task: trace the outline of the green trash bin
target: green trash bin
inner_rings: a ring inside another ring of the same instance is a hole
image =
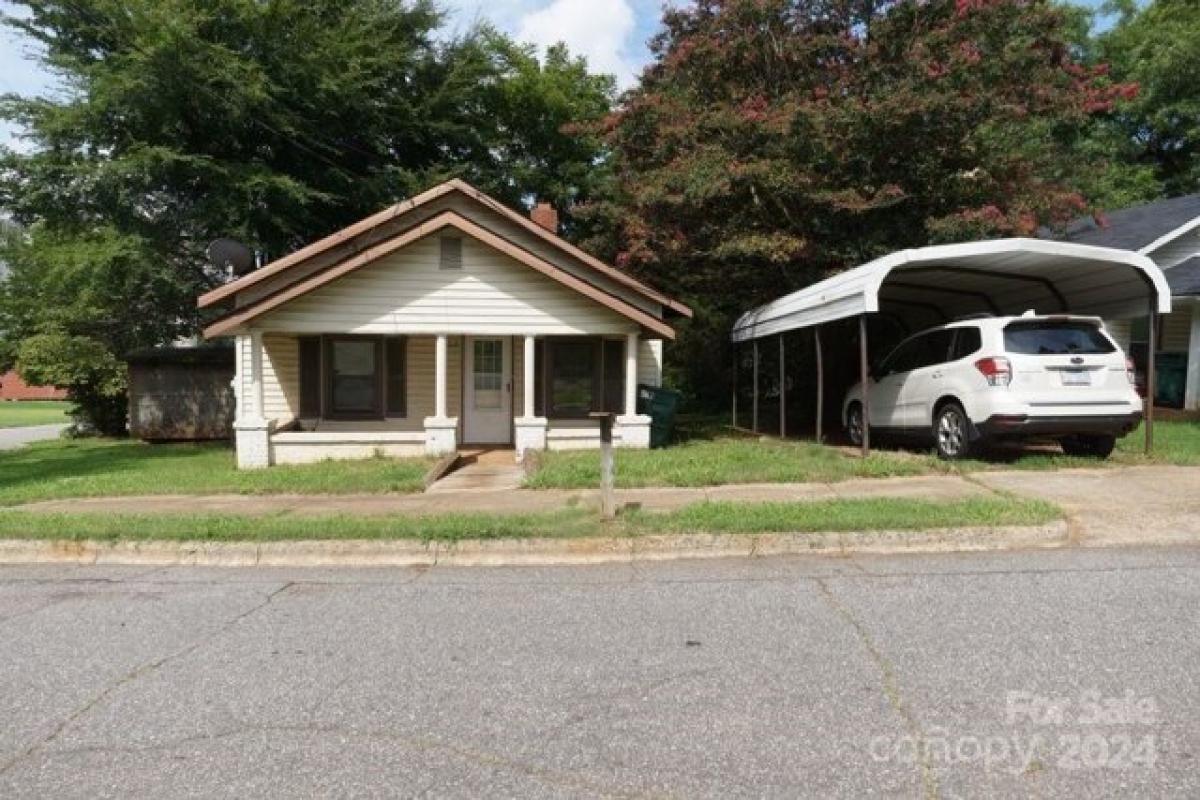
[[[679,393],[669,389],[641,384],[638,386],[636,410],[638,414],[651,416],[650,444],[651,448],[659,448],[668,444],[672,436],[674,421],[680,397]]]
[[[1184,352],[1157,353],[1156,362],[1156,374],[1155,403],[1162,406],[1176,408],[1182,408],[1184,404],[1186,385],[1187,362],[1188,354]]]

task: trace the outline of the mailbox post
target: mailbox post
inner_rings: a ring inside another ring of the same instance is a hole
[[[601,449],[601,480],[600,485],[601,513],[603,518],[607,520],[615,519],[616,509],[614,490],[614,460],[612,436],[613,419],[614,414],[610,412],[593,412],[588,416],[598,420],[600,427]]]

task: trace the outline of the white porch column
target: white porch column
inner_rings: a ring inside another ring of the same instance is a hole
[[[536,360],[535,337],[527,334],[523,339],[522,362],[522,379],[523,393],[522,416],[514,420],[514,442],[517,460],[523,459],[527,451],[546,449],[547,418],[535,416],[535,388]]]
[[[250,416],[261,420],[264,415],[263,355],[263,340],[261,331],[252,331],[250,335],[251,359],[251,411]]]
[[[528,418],[534,417],[535,409],[535,340],[533,336],[525,335],[523,339],[523,417]]]
[[[1194,299],[1191,310],[1191,325],[1190,329],[1184,407],[1189,410],[1195,410],[1200,408],[1200,299]],[[1177,297],[1174,302],[1180,302]]]
[[[624,416],[631,417],[636,415],[637,381],[638,353],[639,336],[636,332],[627,334],[625,352],[625,383]]]
[[[435,416],[443,419],[447,417],[448,351],[448,338],[444,333],[436,336],[435,353]]]
[[[425,418],[424,423],[426,438],[426,452],[431,455],[443,455],[455,452],[457,448],[457,418],[448,418],[447,399],[448,371],[448,336],[444,334],[437,334],[435,342],[435,416]]]
[[[636,414],[639,333],[627,333],[625,351],[625,380],[624,413],[617,418],[616,432],[619,437],[619,445],[625,447],[648,448],[650,444],[650,417]]]
[[[241,391],[238,395],[238,414],[234,425],[237,462],[239,469],[249,469],[266,467],[271,463],[270,452],[270,437],[272,425],[264,416],[264,354],[262,332],[253,330],[246,336],[238,336],[237,341],[238,351],[237,356],[242,368],[239,372],[245,380],[248,371],[250,386],[249,392]]]

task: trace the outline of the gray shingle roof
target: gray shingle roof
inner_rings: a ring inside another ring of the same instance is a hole
[[[1195,256],[1163,271],[1173,296],[1200,296],[1200,256]]]
[[[1200,217],[1200,193],[1197,193],[1104,213],[1106,225],[1102,228],[1091,216],[1080,218],[1072,223],[1062,232],[1048,237],[1081,244],[1132,250],[1139,250],[1191,220]]]

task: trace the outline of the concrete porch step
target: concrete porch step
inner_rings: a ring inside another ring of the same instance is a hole
[[[510,449],[482,449],[478,450],[464,450],[460,452],[458,464],[454,469],[428,487],[427,493],[511,491],[519,488],[524,477],[524,468],[515,460],[515,452]]]

